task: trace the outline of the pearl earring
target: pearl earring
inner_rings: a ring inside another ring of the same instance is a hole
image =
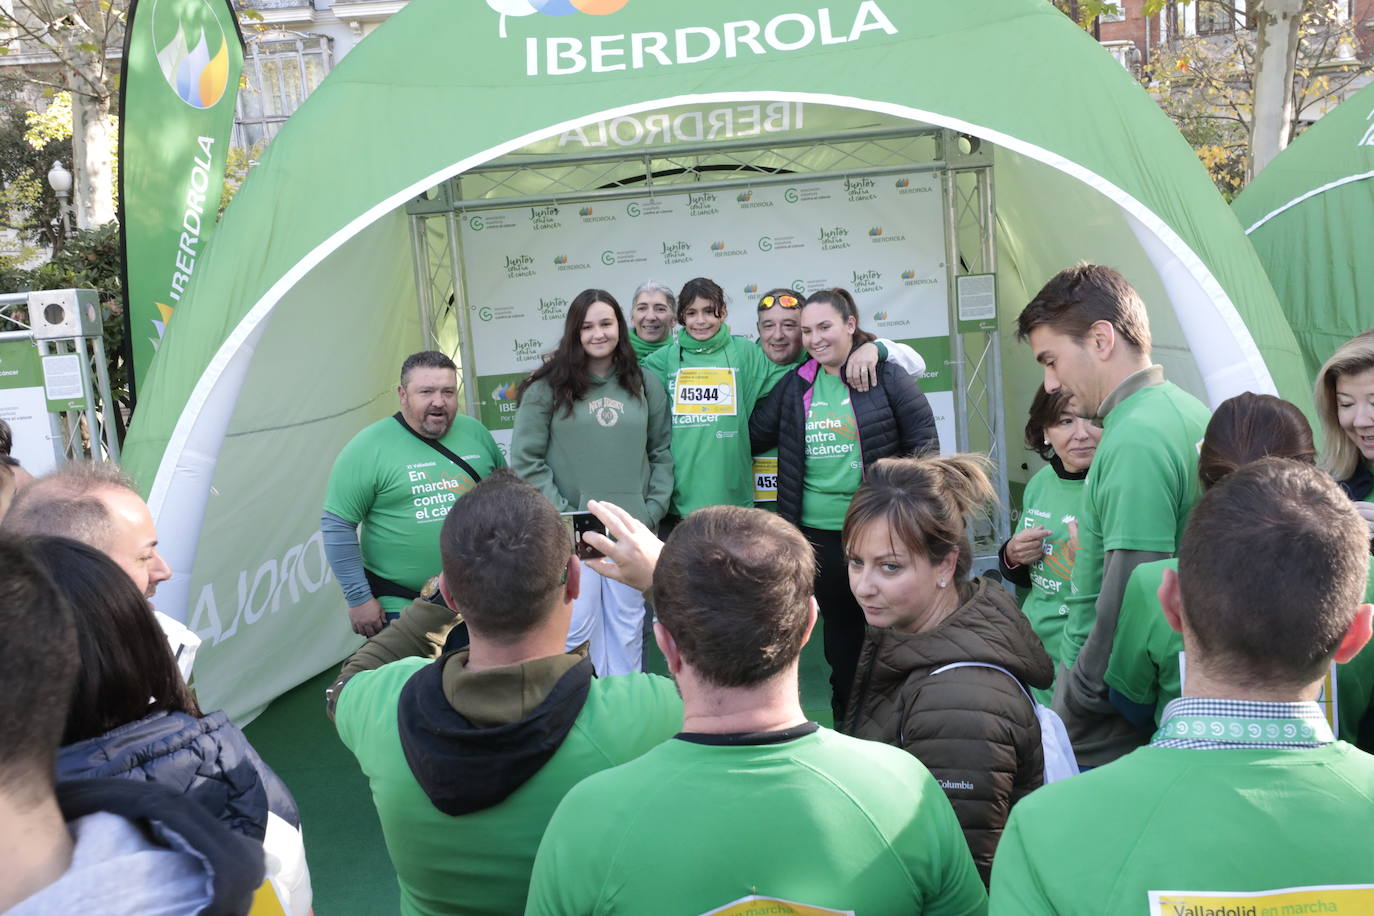
[[[939,588],[945,588],[947,585],[947,579],[942,578],[938,580],[937,584]]]

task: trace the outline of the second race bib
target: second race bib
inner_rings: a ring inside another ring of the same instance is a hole
[[[776,502],[778,487],[777,483],[778,465],[778,457],[753,457],[752,462],[755,492],[754,497],[755,502]]]
[[[673,409],[674,414],[689,415],[735,416],[736,412],[736,399],[735,370],[729,368],[699,367],[679,369]]]

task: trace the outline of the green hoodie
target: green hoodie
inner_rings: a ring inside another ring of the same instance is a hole
[[[671,328],[662,341],[654,343],[644,341],[632,327],[630,330],[629,339],[637,360],[641,362],[650,355],[658,351],[673,340],[675,335]]]
[[[539,488],[560,511],[585,510],[588,498],[614,502],[653,528],[667,511],[673,484],[673,463],[668,400],[660,382],[646,372],[643,398],[631,397],[614,374],[609,379],[591,375],[591,387],[569,416],[555,404],[550,386],[542,378],[525,389],[515,419],[511,445],[511,467],[525,479]]]
[[[672,419],[672,448],[674,467],[673,513],[682,517],[699,508],[714,505],[753,506],[754,491],[748,427],[749,416],[755,405],[792,367],[775,365],[752,340],[732,337],[724,322],[716,334],[706,341],[696,341],[684,332],[679,334],[675,345],[664,347],[643,361],[643,368],[659,378],[666,390]],[[678,375],[682,369],[723,369],[730,375],[722,381],[733,388],[733,413],[701,413],[706,405],[686,401],[678,403]]]

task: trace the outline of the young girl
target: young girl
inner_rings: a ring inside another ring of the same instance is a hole
[[[613,501],[652,529],[666,513],[673,488],[673,462],[669,449],[671,434],[667,399],[661,384],[646,384],[632,348],[625,319],[616,299],[606,290],[588,289],[578,294],[570,305],[561,342],[545,363],[531,375],[522,388],[511,444],[511,467],[541,490],[561,512],[585,510],[589,499]],[[581,595],[576,599],[568,641],[569,649],[588,641],[595,670],[602,676],[641,671],[644,605],[640,592],[603,577],[583,563]]]

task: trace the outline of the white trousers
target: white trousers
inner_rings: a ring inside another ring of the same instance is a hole
[[[575,600],[567,643],[568,650],[590,640],[590,653],[597,675],[602,677],[642,671],[644,604],[643,595],[638,590],[598,574],[584,562],[581,566],[581,585],[579,597]]]

